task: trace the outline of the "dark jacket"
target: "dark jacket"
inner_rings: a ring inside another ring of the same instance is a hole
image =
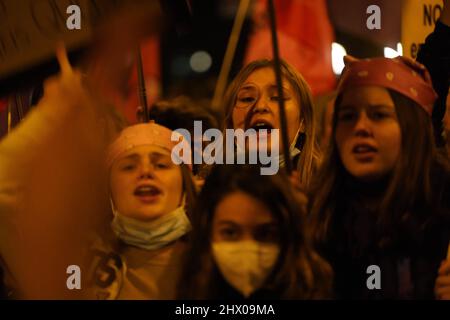
[[[429,71],[432,78],[433,86],[438,95],[438,99],[435,103],[433,111],[433,122],[435,129],[438,145],[441,146],[444,142],[441,135],[442,129],[442,120],[444,116],[446,108],[446,98],[449,90],[450,72],[450,27],[438,21],[433,32],[427,37],[425,42],[420,48],[418,55],[417,60],[426,66]]]
[[[334,215],[329,239],[324,249],[324,255],[329,261],[333,268],[335,277],[334,281],[336,298],[353,299],[434,299],[433,289],[440,263],[445,259],[450,239],[450,187],[448,175],[444,175],[437,184],[435,188],[445,188],[437,191],[436,208],[413,208],[410,214],[405,214],[403,220],[388,228],[379,226],[379,215],[376,208],[385,191],[385,186],[381,185],[369,188],[353,182],[345,187],[348,197],[339,203]],[[374,271],[367,268],[374,265],[380,268],[381,289],[369,289],[366,282],[372,283]]]

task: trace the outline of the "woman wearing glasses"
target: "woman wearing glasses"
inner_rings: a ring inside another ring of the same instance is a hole
[[[245,130],[249,129],[265,129],[269,130],[268,138],[270,139],[270,129],[280,129],[280,116],[278,104],[278,94],[272,60],[258,60],[250,63],[241,70],[228,87],[224,102],[225,117],[224,130],[229,128]],[[320,158],[320,153],[315,138],[315,128],[311,92],[305,80],[296,70],[285,61],[281,61],[283,96],[287,121],[287,129],[290,155],[299,174],[301,185],[307,186]],[[283,166],[285,161],[281,155],[279,164]]]

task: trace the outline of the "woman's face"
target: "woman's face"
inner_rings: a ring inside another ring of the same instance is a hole
[[[148,145],[149,146],[140,146],[130,149],[114,162],[111,169],[110,182],[112,197],[116,209],[123,215],[137,219],[144,220],[152,220],[172,211],[178,207],[181,203],[183,189],[181,168],[172,162],[170,152],[160,147]]]
[[[347,171],[354,177],[363,181],[372,181],[380,178],[391,172],[399,158],[401,147],[401,130],[396,114],[394,103],[386,88],[375,86],[361,86],[344,91],[337,115],[337,123],[335,139],[341,160]]]
[[[280,240],[279,228],[270,210],[261,202],[253,197],[241,192],[233,192],[222,199],[215,208],[214,217],[212,223],[212,242],[218,242],[245,241],[252,240],[265,243],[278,244]]]
[[[235,105],[233,109],[232,116],[233,125],[234,129],[242,129],[245,131],[250,128],[257,129],[280,129],[280,119],[278,103],[278,94],[275,76],[272,68],[265,67],[256,70],[246,79],[238,90]],[[283,93],[285,101],[285,106],[288,134],[288,138],[291,144],[300,126],[300,104],[293,88],[287,79],[283,79]]]

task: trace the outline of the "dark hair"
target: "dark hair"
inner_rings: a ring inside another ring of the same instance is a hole
[[[280,226],[281,242],[280,255],[272,273],[266,281],[264,288],[281,294],[280,298],[293,299],[327,298],[331,289],[331,268],[311,247],[309,239],[306,235],[304,221],[305,213],[298,201],[285,177],[280,175],[266,176],[260,174],[260,167],[253,165],[220,165],[214,167],[201,192],[192,221],[193,225],[190,242],[190,246],[187,252],[179,288],[179,297],[185,299],[210,299],[222,297],[224,288],[219,285],[224,282],[214,262],[210,249],[212,226],[215,209],[222,199],[231,193],[238,191],[246,193],[261,202],[269,209]]]
[[[377,208],[377,222],[378,230],[392,239],[402,235],[397,234],[413,215],[419,222],[416,228],[423,228],[440,210],[433,210],[444,201],[442,192],[436,186],[436,177],[441,174],[444,179],[448,179],[449,169],[448,161],[440,156],[436,149],[430,116],[418,104],[406,97],[392,90],[388,90],[394,103],[401,132],[402,139],[400,155],[393,170],[386,179],[387,185]],[[342,94],[336,100],[333,118],[332,140],[326,153],[324,161],[311,190],[312,201],[310,203],[310,211],[313,225],[315,240],[322,245],[330,236],[332,222],[335,217],[337,208],[343,203],[351,201],[351,193],[346,188],[346,181],[353,179],[343,166],[338,152],[335,138],[338,112],[342,99]]]
[[[194,121],[201,121],[203,130],[214,128],[219,128],[219,116],[209,107],[186,96],[180,96],[167,100],[161,100],[152,105],[149,111],[149,115],[155,122],[172,130],[181,129],[188,129],[192,138],[194,135]],[[193,164],[193,171],[196,176],[205,166],[203,165]],[[193,139],[191,142],[191,150],[195,151]],[[194,153],[192,153],[192,157],[194,157]]]
[[[195,185],[193,179],[192,173],[185,163],[180,165],[183,181],[183,190],[186,198],[185,201],[185,208],[186,214],[190,220],[191,219],[192,219],[195,206],[195,201],[197,196],[196,191]]]
[[[149,115],[151,119],[155,120],[155,122],[172,130],[175,130],[179,128],[184,128],[193,131],[194,121],[202,121],[202,124],[205,129],[215,128],[219,128],[219,122],[218,115],[209,107],[186,96],[181,96],[166,100],[161,100],[153,104],[149,111]]]

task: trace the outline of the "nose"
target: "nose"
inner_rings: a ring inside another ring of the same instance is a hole
[[[359,115],[357,121],[354,128],[354,132],[356,136],[365,136],[363,137],[369,136],[372,134],[371,127],[371,122],[365,111],[364,110],[359,113]]]
[[[253,230],[249,230],[245,229],[247,230],[243,230],[240,240],[243,241],[256,241],[255,236],[254,238]]]
[[[151,163],[147,162],[141,164],[139,172],[139,179],[153,179],[154,177],[154,173],[153,166]]]
[[[264,113],[269,112],[270,109],[269,108],[266,97],[262,95],[257,100],[253,108],[253,113]]]

